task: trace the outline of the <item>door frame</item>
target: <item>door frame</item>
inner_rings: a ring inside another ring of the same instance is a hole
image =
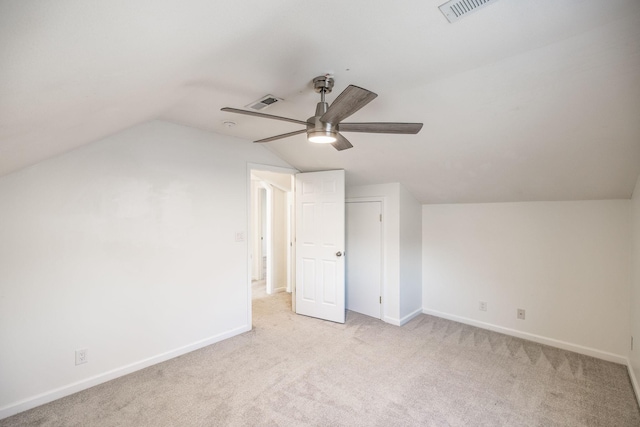
[[[260,180],[260,185],[265,191],[265,196],[264,203],[260,199],[260,216],[262,241],[260,245],[261,249],[259,262],[261,270],[265,272],[264,276],[264,280],[266,284],[266,293],[272,294],[272,287],[273,261],[272,257],[273,249],[273,228],[272,224],[273,220],[273,187],[268,183]],[[256,233],[250,233],[252,237]],[[254,242],[252,242],[252,248]]]
[[[380,309],[380,320],[385,321],[385,309],[387,298],[386,290],[387,290],[385,273],[387,260],[385,233],[385,226],[388,215],[385,202],[386,197],[380,196],[378,197],[351,197],[345,198],[345,203],[372,202],[380,202],[381,204],[382,219],[380,233],[381,250],[380,283],[381,288],[379,293],[382,297],[382,303]],[[344,256],[349,256],[346,252]]]
[[[251,201],[254,213],[250,209],[250,215],[253,215],[250,219],[250,227],[248,231],[249,237],[247,241],[251,244],[250,250],[258,249],[254,254],[252,265],[252,272],[251,282],[255,277],[253,274],[255,269],[257,276],[256,280],[266,280],[266,274],[264,278],[261,276],[266,269],[263,258],[269,256],[267,247],[262,248],[268,239],[264,237],[267,233],[267,210],[266,206],[268,199],[270,190],[268,184],[262,181],[255,181],[252,184],[254,193]],[[259,242],[252,240],[258,233],[263,240]],[[263,191],[264,193],[264,202],[263,199]]]
[[[261,164],[247,162],[246,177],[246,228],[247,232],[245,234],[246,238],[247,258],[246,270],[247,308],[247,324],[251,329],[253,328],[252,321],[252,255],[252,219],[251,217],[252,213],[251,208],[252,204],[251,177],[252,171],[265,171],[293,175],[299,173],[298,169]],[[295,270],[292,276],[294,282],[291,285],[293,292],[295,292]],[[291,241],[295,241],[295,235],[291,234]],[[294,261],[291,268],[295,269],[295,263]],[[295,260],[295,252],[291,254]],[[295,295],[291,296],[294,300]],[[295,251],[295,246],[292,250]]]

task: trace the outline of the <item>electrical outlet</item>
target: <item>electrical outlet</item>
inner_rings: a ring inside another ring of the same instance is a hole
[[[75,364],[78,365],[83,364],[88,362],[88,349],[80,349],[75,351]]]
[[[487,302],[483,301],[480,301],[479,304],[479,310],[482,311],[487,311]]]
[[[525,310],[523,309],[517,309],[517,319],[524,320],[525,320]]]

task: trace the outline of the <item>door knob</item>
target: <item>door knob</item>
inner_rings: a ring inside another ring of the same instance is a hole
[[[341,257],[342,256],[342,252],[338,251],[336,254],[337,257]]]

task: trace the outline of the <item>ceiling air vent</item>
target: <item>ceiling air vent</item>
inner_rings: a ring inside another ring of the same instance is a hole
[[[496,2],[498,0],[451,0],[438,7],[451,24],[460,18],[478,10],[488,5]]]
[[[264,109],[278,102],[283,100],[272,95],[266,95],[260,99],[245,106],[246,108],[250,108],[259,111]]]

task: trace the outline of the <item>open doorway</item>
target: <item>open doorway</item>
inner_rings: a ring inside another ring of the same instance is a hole
[[[252,302],[256,299],[268,298],[282,292],[291,293],[294,289],[294,277],[293,230],[294,223],[293,212],[293,180],[295,171],[280,168],[264,167],[253,165],[249,169],[250,185],[249,245],[250,257],[250,298]]]
[[[249,164],[247,169],[248,233],[248,321],[252,325],[254,307],[277,307],[280,311],[284,307],[294,312],[333,321],[318,310],[305,314],[300,300],[310,304],[320,302],[323,308],[335,301],[334,306],[341,304],[342,320],[334,320],[343,323],[345,308],[358,311],[359,300],[365,295],[372,308],[372,317],[383,318],[382,302],[383,288],[382,261],[384,257],[382,247],[382,231],[381,227],[383,204],[383,198],[351,198],[349,202],[370,202],[375,208],[372,231],[364,237],[352,235],[347,243],[355,257],[354,262],[358,260],[356,245],[361,241],[370,249],[374,250],[375,260],[369,258],[369,251],[362,251],[361,263],[351,263],[349,270],[353,273],[372,268],[378,274],[374,286],[368,286],[360,292],[351,292],[348,297],[350,306],[345,307],[345,294],[350,291],[347,281],[354,282],[355,289],[354,275],[345,278],[344,258],[345,241],[330,245],[331,240],[322,240],[321,244],[313,244],[313,240],[305,240],[308,231],[321,230],[321,236],[344,236],[345,203],[343,171],[329,171],[302,173],[292,169],[253,164]],[[319,256],[305,255],[300,250],[305,247],[322,248],[322,252]],[[338,201],[327,199],[329,193],[337,193],[340,188],[341,194]],[[318,222],[314,212],[328,220],[327,224]],[[299,229],[297,236],[302,244],[296,249],[296,221]],[[376,245],[369,248],[371,236],[378,238]],[[335,172],[343,172],[338,183]],[[311,273],[321,274],[320,281]],[[319,235],[312,232],[310,238]],[[312,286],[304,286],[307,280]],[[316,208],[317,203],[323,204]]]

